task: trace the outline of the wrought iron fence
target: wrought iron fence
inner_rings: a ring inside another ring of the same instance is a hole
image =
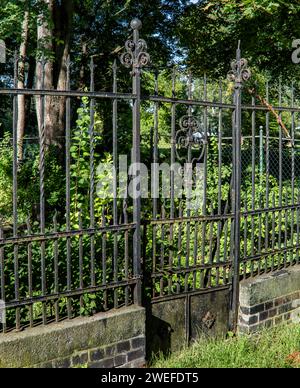
[[[67,62],[67,90],[44,90],[43,83],[37,89],[17,89],[18,64],[25,59],[14,58],[13,87],[0,89],[0,100],[6,106],[12,105],[12,139],[10,134],[1,141],[0,190],[3,197],[0,223],[0,261],[1,299],[5,302],[7,314],[6,324],[2,325],[4,332],[82,315],[89,315],[114,308],[181,297],[226,288],[231,288],[232,327],[236,322],[240,279],[299,263],[299,214],[300,210],[299,175],[299,142],[296,131],[299,113],[299,94],[294,83],[289,89],[279,82],[277,90],[268,83],[263,92],[249,83],[250,73],[239,49],[227,81],[200,79],[185,70],[158,69],[150,65],[146,42],[139,37],[140,22],[132,21],[133,39],[126,42],[121,64],[131,69],[132,92],[120,92],[120,69],[115,61],[112,70],[112,91],[95,91],[95,66],[93,58],[90,65],[90,86],[88,91],[71,90],[72,62]],[[201,166],[201,175],[189,175],[198,203],[183,192],[177,196],[176,169],[169,168],[168,174],[161,179],[159,171],[150,167],[165,164]],[[57,98],[64,107],[65,121],[62,139],[54,139],[55,146],[47,144],[45,113],[51,97]],[[32,123],[33,139],[20,143],[18,132],[18,96],[26,96],[36,103],[37,121]],[[169,185],[168,195],[141,198],[139,180],[142,174],[139,162],[144,163],[150,172],[146,180],[150,188],[152,183],[164,178]],[[134,165],[119,187],[121,172],[118,164],[122,150]],[[115,168],[111,176],[97,167],[102,161]],[[98,113],[105,104],[105,125]],[[40,60],[41,70],[45,74],[46,61]],[[128,116],[132,116],[131,127],[128,132]],[[132,200],[127,194],[132,183]],[[110,180],[113,186],[101,184]],[[99,195],[99,190],[106,192],[107,196]],[[148,93],[144,92],[143,85],[147,85]]]

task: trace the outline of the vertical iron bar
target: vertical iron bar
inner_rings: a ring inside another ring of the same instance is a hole
[[[252,165],[251,172],[252,192],[251,201],[251,210],[254,211],[256,206],[255,202],[256,194],[256,135],[256,112],[253,108],[251,119],[251,128],[252,126],[251,135],[252,152],[251,161]],[[253,258],[255,251],[255,244],[254,240],[255,236],[255,218],[252,213],[251,220],[251,255]],[[253,276],[254,270],[254,262],[252,259],[251,264],[251,276]],[[252,105],[254,109],[256,102],[255,95],[252,98]]]
[[[41,235],[45,235],[45,150],[45,106],[46,100],[44,96],[41,96],[40,114],[41,120],[41,126],[39,136],[39,166],[40,180],[39,184],[40,190],[40,231]],[[46,282],[46,264],[45,260],[46,250],[45,241],[42,241],[40,249],[41,255],[41,273],[42,291],[42,295],[45,296],[47,291]],[[42,313],[43,325],[47,324],[47,306],[44,301],[42,304]],[[45,73],[45,62],[43,58],[42,63],[42,89],[44,89]]]
[[[266,168],[266,209],[269,209],[270,200],[269,197],[270,190],[269,189],[270,164],[270,113],[269,110],[266,114]],[[266,252],[268,250],[269,242],[269,213],[270,215],[269,211],[266,216],[265,227],[265,248]],[[266,86],[266,98],[267,104],[269,101],[269,84],[267,81]],[[266,270],[267,272],[267,256],[266,258],[266,263],[265,261]]]
[[[191,206],[190,195],[192,187],[192,175],[188,172],[186,179],[191,180],[187,182],[187,187],[188,193],[187,191],[186,206],[186,217],[189,219],[191,215]],[[186,226],[186,257],[185,268],[189,268],[190,264],[189,260],[190,260],[190,234],[191,225],[188,219]],[[188,78],[188,100],[192,100],[192,75],[190,71]],[[190,143],[188,145],[188,158],[187,156],[188,169],[190,169],[190,165],[192,161],[192,147]],[[185,290],[187,293],[188,289],[189,272],[187,270],[185,277]],[[189,106],[188,111],[188,116],[191,117],[192,115],[192,108],[193,107]],[[188,135],[190,139],[192,135],[192,128],[189,128],[189,132]]]
[[[29,243],[27,247],[28,265],[28,297],[31,298],[33,297],[33,278],[32,257],[32,243]],[[31,304],[28,306],[29,310],[29,321],[30,327],[33,327],[33,305]],[[29,214],[26,221],[27,229],[27,235],[30,236],[32,232],[31,227],[30,221],[30,217]]]
[[[295,210],[295,113],[293,110],[291,113],[292,118],[291,133],[292,150],[291,151],[292,155],[291,168],[291,177],[292,197],[292,207],[293,207],[291,211],[291,246],[294,246],[294,232]],[[291,100],[292,108],[294,108],[295,104],[295,102],[294,81],[292,84],[291,91]],[[294,250],[291,251],[290,260],[291,265],[294,261]]]
[[[134,175],[136,178],[140,177],[140,171],[139,167],[140,159],[140,120],[141,98],[141,70],[139,62],[139,30],[142,26],[141,22],[136,21],[131,23],[133,31],[133,40],[135,47],[135,54],[134,52],[135,61],[133,69],[133,93],[135,97],[133,101],[133,143],[132,162],[135,166]],[[142,302],[141,281],[141,207],[140,187],[134,187],[133,212],[133,221],[136,226],[133,237],[133,261],[134,275],[136,278],[136,285],[134,291],[134,303],[140,306]]]
[[[118,214],[117,191],[118,169],[118,138],[117,140],[118,128],[117,118],[118,112],[118,102],[116,98],[113,101],[113,163],[114,167],[113,186],[113,221],[114,225],[118,225]],[[114,239],[113,246],[113,252],[114,274],[114,282],[117,283],[118,281],[118,236],[117,232],[114,232],[113,239]],[[117,64],[114,60],[113,69],[113,92],[117,93],[118,89],[117,80]],[[118,290],[117,287],[114,291],[114,307],[118,309]]]
[[[154,129],[153,138],[153,162],[156,167],[159,161],[158,150],[158,143],[159,139],[158,128],[158,104],[156,101],[154,104]],[[157,233],[158,229],[157,225],[153,225],[152,234],[152,258],[153,262],[152,271],[156,272],[157,241]],[[158,199],[156,195],[157,190],[155,190],[152,201],[153,210],[152,211],[152,216],[155,221],[158,216]],[[153,179],[154,185],[159,184],[159,176],[158,169],[154,167]],[[158,93],[158,71],[155,72],[155,79],[154,92],[156,96]],[[153,288],[155,288],[155,278],[154,283]],[[157,175],[158,172],[158,177]]]
[[[271,243],[272,251],[274,251],[275,247],[275,211],[273,210],[272,213],[272,226]],[[275,259],[274,255],[272,255],[271,271],[274,271],[275,263],[274,259]],[[273,209],[275,208],[275,193],[273,190],[272,201],[272,205]]]
[[[297,248],[296,261],[297,266],[299,263],[299,252],[300,234],[300,197],[300,193],[298,190],[297,199],[297,204],[296,221],[296,244]]]
[[[284,214],[284,245],[283,264],[285,268],[287,265],[287,252],[286,247],[287,249],[288,230],[288,214],[289,210],[287,209],[285,209]],[[286,207],[288,204],[288,196],[286,191],[285,193],[285,198],[284,203]]]
[[[90,151],[90,189],[89,187],[90,195],[89,201],[90,215],[90,227],[93,231],[95,228],[95,212],[94,207],[95,185],[95,127],[95,100],[91,97],[90,104],[90,125],[89,129]],[[90,252],[91,256],[90,260],[91,280],[91,285],[93,288],[96,284],[95,273],[95,236],[93,233],[90,238]],[[90,91],[93,92],[95,91],[94,78],[94,74],[95,68],[93,55],[90,62]]]
[[[223,111],[221,107],[219,110],[218,134],[218,215],[220,216],[222,212],[222,160],[223,156],[222,147],[222,142],[223,120]],[[220,261],[220,251],[222,227],[222,222],[218,220],[218,224],[217,226],[218,230],[217,235],[217,245],[216,256],[217,256],[216,260],[219,265]],[[223,99],[223,93],[222,82],[220,79],[219,86],[219,101],[222,105]],[[220,267],[218,266],[216,271],[216,280],[217,286],[219,283],[220,271]],[[227,220],[224,221],[227,222]]]
[[[204,181],[203,190],[203,200],[202,213],[204,217],[207,213],[206,209],[207,195],[207,147],[204,153],[204,161],[203,159],[204,166],[204,170],[203,183]],[[205,265],[206,263],[206,234],[207,222],[202,220],[201,235],[201,248],[202,264]],[[203,118],[204,122],[204,138],[207,143],[207,108],[204,108]],[[202,82],[204,83],[203,88],[203,99],[207,101],[207,79],[205,74]],[[201,272],[200,277],[200,281],[202,289],[205,285],[204,272]]]
[[[106,257],[107,237],[107,233],[104,231],[102,234],[102,284],[105,286],[107,283],[107,264]],[[104,304],[104,310],[108,310],[108,295],[107,290],[104,290],[103,296]],[[102,221],[101,225],[104,229],[106,225],[105,210],[104,206],[103,205],[102,212]]]
[[[66,140],[65,144],[66,150],[66,167],[65,165],[66,171],[66,228],[67,232],[71,232],[71,211],[70,207],[71,201],[71,195],[70,191],[71,179],[70,169],[71,159],[70,151],[71,145],[71,129],[70,125],[71,115],[71,104],[70,97],[67,97],[66,102]],[[67,253],[67,290],[71,292],[72,284],[72,279],[71,250],[71,238],[67,237],[66,241]],[[66,86],[67,90],[70,90],[70,58],[68,58],[67,63],[67,79]],[[69,296],[67,299],[67,314],[69,319],[73,318],[72,317],[72,302]]]
[[[247,191],[245,194],[245,203],[244,208],[245,208],[244,227],[244,260],[245,260],[247,259],[248,255],[248,249],[247,245],[248,239],[248,202]],[[247,262],[245,261],[244,264],[244,279],[246,279],[247,275]]]
[[[181,263],[182,257],[182,223],[180,222],[178,226],[178,268],[180,270],[182,266],[182,261]],[[181,219],[183,216],[183,209],[182,202],[180,199],[179,208],[179,218]],[[181,285],[181,276],[179,275],[178,274],[179,278],[177,284],[177,293],[180,293]]]
[[[283,150],[283,135],[281,126],[279,126],[279,146],[278,150],[279,158],[279,203],[278,205],[281,209],[279,210],[278,223],[278,250],[282,249],[281,248],[282,228],[282,208],[283,203],[282,199],[283,193],[283,154],[282,156]],[[279,106],[281,106],[282,102],[282,81],[280,77],[279,82]],[[281,116],[281,112],[279,112],[279,117],[281,120],[282,114]]]
[[[172,220],[175,216],[175,179],[173,167],[175,163],[176,143],[175,145],[176,139],[175,141],[176,133],[176,104],[172,103],[171,108],[171,167],[170,186],[171,184],[170,191],[170,217]],[[176,98],[176,70],[177,69],[173,68],[172,81],[172,98]],[[169,246],[171,247],[173,246],[174,229],[174,225],[170,223],[170,231]],[[173,261],[173,248],[169,249],[169,267],[172,268],[174,264]],[[171,292],[172,283],[172,279],[170,276],[169,281],[169,292]],[[158,95],[158,88],[157,93]]]
[[[126,281],[128,281],[129,273],[129,233],[126,229],[124,237],[125,241],[124,242],[125,246],[124,250],[125,258],[125,277]],[[127,201],[124,198],[123,209],[124,224],[128,224],[127,202]],[[126,286],[125,291],[125,306],[129,306],[129,288],[130,287]]]
[[[83,237],[81,234],[79,237],[79,285],[81,291],[82,291],[84,287],[83,274],[84,263],[83,262],[84,255],[83,242]],[[80,208],[78,216],[78,221],[79,229],[82,230],[83,228],[82,211]],[[82,315],[82,312],[84,308],[84,300],[83,295],[80,295],[80,301],[79,299],[80,307],[80,315]]]
[[[18,112],[17,97],[18,96],[14,95],[13,100],[13,237],[16,238],[18,237],[18,176],[17,178],[18,170],[18,139],[17,128]],[[19,263],[18,254],[19,248],[17,242],[14,246],[14,260],[15,294],[15,299],[18,301],[20,297],[19,290]],[[18,80],[18,60],[17,53],[15,53],[14,72],[14,87],[17,88]],[[20,309],[18,306],[16,309],[16,330],[19,331],[20,329]]]
[[[1,299],[4,303],[6,298],[5,287],[5,263],[4,254],[5,250],[3,245],[1,245],[0,248],[0,271],[1,291]],[[3,226],[2,225],[1,220],[0,222],[0,240],[4,238]],[[2,332],[5,333],[6,331],[6,325],[4,321],[2,324]]]
[[[165,248],[164,243],[165,245],[165,225],[163,222],[161,225],[161,233],[160,252],[160,296],[163,296],[164,294],[164,264]],[[166,217],[165,205],[165,201],[164,200],[162,205],[161,216],[164,221]]]
[[[234,127],[235,137],[235,142],[234,146],[235,150],[234,171],[234,184],[233,186],[234,190],[233,194],[234,212],[234,232],[233,267],[232,302],[232,329],[236,331],[238,318],[239,296],[240,270],[240,232],[241,210],[241,137],[242,111],[241,107],[242,89],[242,79],[241,58],[240,41],[239,43],[236,56],[237,66],[237,77],[235,81],[235,123]]]
[[[57,295],[59,292],[59,272],[58,251],[58,241],[56,238],[54,241],[54,290]],[[54,304],[55,314],[55,319],[57,323],[59,320],[59,300],[55,300]],[[53,227],[54,233],[57,233],[58,229],[57,220],[57,213],[56,210],[53,219]]]

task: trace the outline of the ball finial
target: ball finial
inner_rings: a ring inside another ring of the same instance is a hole
[[[140,30],[142,26],[142,22],[138,19],[136,18],[132,20],[130,26],[131,24],[131,28],[134,30]]]

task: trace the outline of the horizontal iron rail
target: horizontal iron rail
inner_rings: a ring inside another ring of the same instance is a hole
[[[90,287],[68,291],[62,291],[58,293],[41,296],[35,296],[31,298],[26,298],[18,300],[14,300],[6,302],[5,303],[6,308],[11,308],[15,307],[28,306],[36,303],[43,302],[48,302],[64,298],[68,298],[77,297],[86,294],[92,294],[100,291],[107,290],[111,290],[123,287],[134,285],[137,283],[140,278],[139,276],[132,276],[131,278],[123,281],[113,282],[109,283],[109,284]]]
[[[227,262],[217,262],[209,264],[203,264],[195,265],[187,267],[175,268],[170,268],[166,267],[162,270],[157,272],[153,272],[151,276],[152,278],[156,278],[167,274],[171,275],[178,274],[183,274],[197,271],[198,270],[204,270],[216,268],[221,268],[226,267],[230,268],[233,262],[229,261],[225,261]]]
[[[20,89],[13,88],[9,89],[0,89],[0,95],[5,95],[14,96],[18,95],[37,96],[79,97],[99,98],[117,100],[134,100],[137,98],[137,94],[127,93],[99,92],[88,92],[60,90],[49,90],[27,89]],[[141,96],[141,100],[155,102],[192,106],[199,106],[216,108],[227,109],[235,109],[235,105],[211,101],[197,100],[179,99],[170,97],[158,96]],[[259,111],[269,111],[268,107],[261,105],[242,104],[242,110]],[[294,107],[276,106],[272,106],[275,111],[284,112],[300,112],[300,108]]]
[[[287,210],[295,210],[300,209],[300,204],[297,204],[293,205],[283,205],[279,207],[265,208],[261,209],[249,210],[242,212],[241,213],[242,216],[246,217],[254,215],[259,215],[264,213],[283,212]]]
[[[136,98],[136,94],[126,93],[100,92],[88,92],[60,90],[50,90],[28,89],[17,89],[13,88],[11,89],[0,89],[0,95],[5,95],[14,96],[18,95],[33,96],[47,96],[70,97],[82,97],[99,98],[103,98],[117,100],[117,99],[122,100],[126,100],[126,99],[130,100]]]
[[[228,285],[222,286],[218,286],[194,291],[190,291],[182,292],[181,293],[161,296],[153,297],[151,301],[152,305],[160,302],[173,300],[186,298],[188,296],[190,297],[205,294],[207,294],[211,292],[216,292],[221,291],[228,290],[232,287],[230,283]]]
[[[129,223],[131,224],[116,225],[101,227],[94,229],[85,229],[52,233],[41,235],[42,234],[24,236],[20,237],[13,237],[4,239],[0,239],[0,246],[6,245],[17,244],[24,244],[33,242],[37,242],[51,240],[55,240],[64,238],[77,237],[88,235],[88,236],[97,234],[101,234],[109,232],[124,231],[128,231],[133,229],[136,227],[136,223]]]
[[[157,102],[183,105],[194,106],[199,106],[216,108],[229,109],[235,109],[235,104],[229,104],[211,101],[197,100],[179,99],[170,97],[158,96],[143,96],[142,99],[144,100],[148,100],[153,102]],[[242,104],[242,110],[246,110],[255,111],[257,110],[262,111],[269,111],[269,108],[263,105],[258,105]],[[300,112],[300,108],[295,107],[275,106],[271,106],[275,111]]]
[[[285,253],[296,250],[300,250],[300,244],[297,244],[297,245],[286,247],[284,247],[265,252],[262,252],[256,255],[243,257],[240,262],[241,264],[245,264],[245,263],[259,260],[264,257],[279,255],[280,254]],[[295,262],[296,264],[296,260],[295,258]]]
[[[155,220],[155,219],[148,222],[152,225],[170,224],[181,223],[191,222],[212,221],[217,221],[229,219],[231,219],[235,216],[232,214],[226,214],[222,215],[209,215],[201,216],[183,217],[164,219],[159,219]],[[145,224],[147,224],[147,221],[144,221]]]

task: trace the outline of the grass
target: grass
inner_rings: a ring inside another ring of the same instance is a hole
[[[191,347],[172,355],[168,358],[161,356],[153,361],[151,367],[162,368],[300,368],[300,325],[283,325],[273,329],[269,329],[252,336],[241,336],[232,338],[215,340],[211,339],[201,339]]]

